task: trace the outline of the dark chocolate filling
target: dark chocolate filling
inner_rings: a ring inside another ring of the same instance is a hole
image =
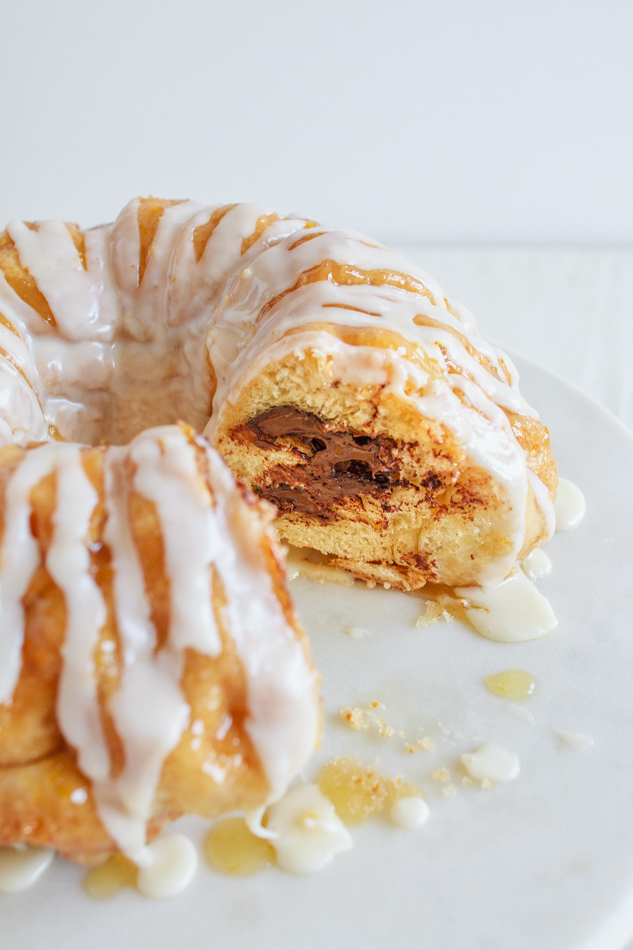
[[[389,507],[388,498],[394,487],[406,486],[408,482],[400,478],[398,442],[384,435],[373,437],[324,422],[315,415],[289,406],[276,406],[244,425],[241,430],[258,446],[265,449],[285,447],[304,458],[305,463],[294,466],[276,466],[266,471],[265,484],[252,486],[256,493],[274,503],[281,512],[297,511],[324,522],[336,520],[333,503],[345,501],[363,494],[379,498],[384,509]]]

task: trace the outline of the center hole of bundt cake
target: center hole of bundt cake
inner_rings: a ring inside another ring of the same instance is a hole
[[[407,485],[400,475],[400,454],[398,442],[386,435],[370,436],[324,420],[314,414],[293,406],[275,406],[250,421],[232,434],[240,441],[245,438],[261,448],[273,451],[283,450],[290,453],[289,464],[280,463],[278,454],[252,486],[256,492],[274,503],[283,512],[297,511],[323,521],[336,520],[335,504],[342,504],[361,495],[380,496],[382,503],[394,487]]]
[[[209,370],[202,358],[196,364],[190,353],[177,345],[167,347],[151,341],[146,343],[118,337],[103,357],[105,367],[80,364],[72,344],[62,340],[58,345],[66,358],[62,365],[68,370],[51,384],[45,394],[45,410],[48,421],[53,424],[65,440],[92,445],[106,444],[125,445],[141,432],[151,427],[184,422],[202,432],[211,416],[212,386]],[[78,375],[77,365],[83,366],[80,385],[71,373]]]

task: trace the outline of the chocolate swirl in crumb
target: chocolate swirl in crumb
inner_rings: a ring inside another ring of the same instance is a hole
[[[266,484],[253,487],[257,494],[272,502],[284,513],[296,511],[324,522],[337,520],[332,504],[361,494],[379,497],[385,505],[392,488],[408,486],[408,482],[400,478],[398,441],[386,436],[372,437],[326,423],[315,415],[291,406],[276,406],[241,427],[242,433],[260,448],[287,448],[305,460],[304,464],[289,466],[278,465],[267,470]]]

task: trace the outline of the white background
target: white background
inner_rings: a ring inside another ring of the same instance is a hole
[[[557,371],[633,426],[633,0],[319,0],[168,0],[0,0],[0,220],[58,217],[88,226],[111,220],[132,196],[190,197],[209,204],[252,200],[358,230],[400,247],[476,314],[483,335]]]
[[[189,197],[208,203],[256,200],[285,212],[300,211],[325,222],[352,227],[388,242],[620,244],[633,241],[633,2],[629,0],[457,0],[240,0],[0,0],[0,219],[62,217],[89,226],[112,218],[133,195]]]
[[[484,336],[529,356],[569,379],[633,426],[633,249],[633,161],[633,0],[323,0],[319,2],[208,0],[0,0],[0,221],[59,217],[88,226],[112,219],[132,196],[191,197],[209,204],[252,200],[365,232],[402,248],[477,314]]]

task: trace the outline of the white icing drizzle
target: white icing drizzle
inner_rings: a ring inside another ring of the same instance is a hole
[[[315,784],[301,784],[289,790],[281,800],[270,808],[267,817],[267,829],[276,835],[270,839],[276,853],[277,862],[282,869],[297,874],[309,874],[317,872],[331,862],[334,856],[352,848],[351,836],[336,813],[334,806]]]
[[[0,327],[3,332],[0,347],[5,352],[0,352],[0,445],[28,440],[39,441],[46,441],[49,435],[49,428],[43,412],[40,394],[41,384],[29,353],[25,351],[22,343],[10,330]]]
[[[557,495],[555,503],[556,523],[556,532],[563,532],[577,527],[583,519],[586,511],[586,504],[584,496],[579,488],[567,479],[559,478]]]
[[[34,231],[21,221],[12,221],[7,226],[7,230],[17,249],[22,264],[36,281],[38,288],[47,300],[60,331],[69,339],[90,339],[103,333],[102,315],[99,308],[97,289],[83,266],[68,229],[62,221],[42,221]]]
[[[509,782],[515,779],[520,771],[520,761],[517,755],[503,746],[492,742],[486,742],[470,753],[466,753],[461,756],[461,761],[471,777],[480,780],[489,780],[495,782]]]
[[[548,489],[538,476],[530,469],[528,469],[528,479],[544,521],[545,535],[543,540],[547,540],[552,537],[556,529],[556,518],[555,509]]]
[[[42,848],[34,848],[22,845],[14,847],[0,847],[0,893],[16,893],[31,887],[44,873],[54,858],[54,851]]]
[[[430,811],[426,802],[419,796],[404,796],[396,800],[390,808],[390,817],[394,824],[406,830],[413,830],[421,826],[427,822],[430,816]]]
[[[57,697],[57,716],[60,728],[66,739],[78,752],[78,763],[82,772],[94,780],[106,780],[110,769],[109,756],[101,725],[93,659],[100,631],[106,620],[106,609],[101,592],[90,572],[90,562],[87,539],[91,516],[99,498],[82,466],[80,447],[72,445],[57,448],[57,496],[53,517],[54,535],[46,557],[46,566],[52,578],[64,594],[67,612],[65,638],[62,648],[62,665]]]
[[[464,600],[467,618],[477,632],[488,639],[503,642],[518,642],[539,638],[548,634],[557,626],[557,621],[547,600],[541,595],[522,570],[515,570],[511,575],[502,581],[484,588],[476,587],[455,588],[456,595]]]
[[[173,648],[181,650],[190,647],[208,656],[217,656],[222,649],[211,603],[211,566],[220,554],[208,492],[197,469],[195,454],[185,434],[179,429],[172,427],[152,430],[152,438],[137,437],[129,454],[137,467],[134,479],[135,489],[146,498],[155,503],[163,532],[167,573],[170,579],[170,642]]]
[[[188,723],[189,709],[179,687],[182,670],[182,655],[166,648],[156,652],[156,632],[151,620],[142,571],[132,535],[128,516],[129,492],[125,471],[126,449],[111,449],[107,459],[105,484],[108,515],[104,536],[112,555],[117,624],[122,645],[123,667],[119,689],[110,702],[110,710],[125,750],[125,766],[117,779],[95,784],[95,794],[101,818],[123,852],[135,861],[144,862],[145,829],[164,760],[176,745]],[[138,437],[142,440],[151,438],[151,432]]]
[[[248,828],[254,836],[268,840],[278,837],[278,833],[270,830],[262,824],[263,819],[267,809],[265,805],[245,811],[244,819]]]
[[[203,438],[197,443],[207,454],[210,482],[215,500],[214,529],[220,550],[215,564],[226,594],[230,631],[248,681],[249,714],[245,726],[256,748],[271,787],[271,801],[279,798],[305,762],[307,749],[314,749],[319,729],[317,704],[304,701],[316,693],[316,675],[306,662],[304,650],[286,621],[281,605],[274,591],[261,546],[253,543],[252,526],[245,516],[244,507],[234,489],[234,479],[227,467]]]
[[[538,547],[533,549],[529,555],[521,561],[521,567],[530,581],[534,581],[542,578],[550,574],[552,570],[552,564],[550,558],[542,548]]]
[[[54,470],[57,445],[44,445],[27,453],[14,472],[6,488],[4,530],[0,552],[0,615],[2,619],[0,630],[0,702],[6,703],[11,700],[21,669],[21,656],[25,621],[22,600],[40,560],[39,547],[30,530],[30,494],[37,484]]]
[[[137,878],[137,888],[146,897],[153,899],[165,899],[173,897],[182,892],[193,881],[198,865],[198,854],[193,842],[184,835],[174,833],[160,835],[148,845],[146,849],[148,860],[139,870]]]

